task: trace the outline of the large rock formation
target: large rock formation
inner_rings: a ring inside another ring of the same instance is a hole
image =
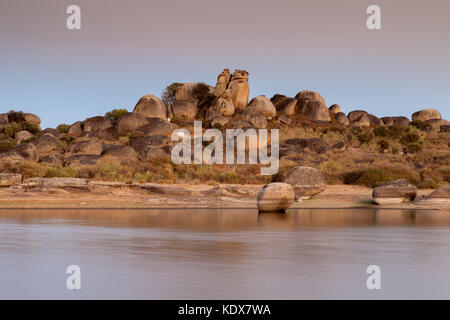
[[[173,115],[173,118],[177,119],[186,120],[193,120],[197,114],[198,112],[198,108],[196,102],[191,100],[175,100],[171,106],[171,111]]]
[[[260,190],[258,194],[257,199],[258,210],[261,212],[271,212],[284,211],[290,207],[294,201],[294,191],[291,185],[284,183],[271,183],[266,185]]]
[[[15,140],[17,144],[19,144],[26,140],[28,140],[34,137],[30,132],[26,131],[20,131],[15,134]]]
[[[33,141],[33,142],[38,152],[39,156],[43,156],[52,153],[60,153],[61,150],[63,146],[63,142],[54,136],[48,133],[47,133]]]
[[[136,131],[138,131],[142,132],[146,135],[148,136],[155,135],[163,135],[170,136],[174,130],[178,128],[179,127],[175,124],[165,121],[160,118],[148,118],[149,123],[136,129]]]
[[[242,119],[249,122],[254,126],[258,128],[267,128],[267,120],[265,116],[262,113],[257,110],[253,108],[246,108],[242,114]]]
[[[19,162],[25,160],[36,162],[38,161],[39,157],[37,149],[33,144],[29,143],[23,143],[6,152],[0,153],[0,162],[4,162],[9,163]]]
[[[334,118],[337,123],[343,126],[347,126],[349,125],[349,121],[346,115],[342,112],[337,112],[339,113],[334,114]]]
[[[218,97],[220,96],[226,91],[231,78],[230,70],[228,69],[224,69],[222,73],[218,75],[216,86],[213,92],[214,96]]]
[[[374,202],[380,205],[387,204],[395,204],[407,202],[414,201],[417,196],[417,188],[406,180],[405,179],[402,179],[387,183],[373,189],[372,195]]]
[[[351,111],[347,116],[349,122],[351,126],[366,127],[370,127],[371,125],[371,120],[368,113],[366,111],[360,110],[354,110],[356,111]]]
[[[276,110],[274,106],[270,100],[265,96],[263,94],[252,99],[249,103],[245,110],[249,110],[252,109],[258,111],[264,116],[268,119],[271,119],[276,116]]]
[[[328,109],[325,103],[324,99],[318,92],[306,90],[303,90],[296,95],[295,98],[297,100],[298,112],[302,115],[307,117],[314,121],[327,122],[331,122],[331,117]]]
[[[338,104],[334,104],[329,107],[329,111],[331,114],[335,114],[341,112],[341,109],[339,105]]]
[[[76,137],[80,136],[83,132],[82,123],[81,121],[78,121],[74,123],[69,127],[68,132],[69,135]]]
[[[84,132],[88,132],[102,130],[106,130],[112,127],[112,123],[111,120],[105,117],[99,116],[94,116],[96,117],[87,118],[84,123]]]
[[[158,117],[162,119],[167,120],[167,114],[166,107],[162,101],[158,97],[149,94],[144,96],[139,100],[134,109],[132,113],[137,113],[142,115],[146,117]]]
[[[280,115],[284,115],[288,116],[292,115],[296,113],[297,105],[297,101],[295,98],[285,97],[280,97],[277,99],[275,99],[273,103],[275,108]]]
[[[208,109],[205,116],[205,120],[210,121],[214,118],[222,116],[230,116],[234,114],[235,110],[232,98],[231,90],[225,90],[221,96],[217,98],[213,101],[211,106]]]
[[[65,152],[65,156],[68,157],[78,154],[87,154],[100,155],[102,152],[102,144],[100,141],[96,140],[86,140],[88,141],[83,141],[75,143],[68,147],[66,151]]]
[[[298,151],[303,151],[317,153],[324,153],[331,149],[330,148],[326,141],[321,138],[316,137],[314,138],[293,138],[285,140],[285,144],[292,145],[296,146],[298,149]]]
[[[149,119],[145,116],[139,113],[133,113],[135,112],[131,113],[130,113],[122,115],[118,120],[116,128],[117,132],[120,136],[123,136],[131,132],[135,132],[138,128],[143,126],[149,123]]]
[[[401,116],[397,116],[393,117],[382,117],[381,120],[383,121],[384,125],[388,127],[391,126],[395,125],[399,126],[406,127],[409,125],[410,121],[408,118]]]
[[[450,183],[434,191],[428,195],[425,199],[426,202],[432,204],[442,204],[448,206],[450,206]]]
[[[302,166],[298,166],[291,169],[285,173],[283,181],[289,184],[294,187],[295,197],[298,199],[307,199],[324,191],[326,187],[326,182],[324,177],[322,173],[318,170],[314,168]]]
[[[237,69],[233,74],[230,82],[228,87],[231,91],[232,99],[235,109],[242,111],[247,106],[249,97],[249,90],[250,90],[248,82],[248,72],[244,70]]]
[[[432,120],[436,119],[438,120],[442,119],[441,115],[438,110],[432,109],[423,109],[412,114],[412,120],[415,121],[422,121],[424,122],[428,120]]]

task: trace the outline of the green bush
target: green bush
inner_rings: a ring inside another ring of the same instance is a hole
[[[14,138],[16,133],[22,131],[22,125],[16,122],[10,122],[4,129],[4,133],[8,136],[12,138]]]
[[[401,136],[400,143],[405,146],[411,143],[417,143],[420,139],[420,135],[414,132],[408,132]]]
[[[374,128],[373,133],[376,137],[387,137],[389,134],[389,129],[383,126],[379,126],[379,127]]]
[[[22,125],[22,130],[28,131],[29,132],[33,134],[40,132],[40,128],[38,124],[33,123],[23,122]]]
[[[392,126],[391,126],[387,129],[389,130],[388,135],[391,138],[396,139],[400,138],[403,133],[405,132],[405,128],[400,126],[394,125]]]
[[[128,113],[128,110],[124,109],[113,109],[105,114],[105,117],[110,119],[113,123],[116,123],[119,118],[123,115]]]
[[[57,126],[56,129],[61,133],[68,133],[70,126],[71,125],[65,124],[61,124]]]
[[[175,99],[175,95],[177,87],[181,84],[179,83],[175,82],[165,88],[162,94],[162,100],[165,105],[168,105],[172,104]]]
[[[14,140],[12,139],[4,139],[0,140],[0,152],[4,152],[8,151],[13,148],[14,148],[16,144]]]
[[[384,139],[378,141],[377,145],[379,152],[385,152],[383,151],[388,150],[390,145],[388,141]]]
[[[369,143],[373,138],[373,134],[372,134],[369,132],[364,132],[358,135],[357,136],[357,137],[361,144],[365,143]]]
[[[422,151],[423,147],[422,143],[416,142],[412,142],[414,143],[409,143],[403,148],[404,153],[418,153]]]

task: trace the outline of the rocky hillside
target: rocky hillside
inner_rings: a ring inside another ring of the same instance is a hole
[[[320,93],[302,89],[294,98],[278,94],[272,97],[258,96],[249,100],[248,71],[226,69],[218,76],[216,85],[212,86],[202,83],[173,83],[163,93],[161,99],[151,94],[141,97],[132,112],[123,109],[113,110],[102,116],[98,116],[41,130],[40,119],[37,115],[16,111],[0,114],[0,172],[5,173],[21,173],[24,178],[37,177],[73,177],[120,181],[131,183],[148,182],[179,183],[183,182],[232,183],[265,183],[279,180],[281,176],[291,168],[297,166],[315,167],[323,173],[328,184],[357,184],[375,186],[398,179],[405,179],[420,188],[437,188],[450,182],[450,123],[442,118],[438,110],[425,109],[412,113],[411,118],[397,115],[389,115],[379,118],[364,110],[354,110],[345,115],[338,104],[328,105]],[[171,133],[178,127],[192,129],[194,120],[203,120],[203,128],[212,127],[222,130],[229,128],[278,128],[280,132],[280,172],[272,177],[259,175],[259,165],[174,165],[170,159]]]

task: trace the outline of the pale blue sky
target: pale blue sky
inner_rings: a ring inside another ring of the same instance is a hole
[[[36,2],[21,0],[2,0],[0,4],[0,113],[16,109],[39,114],[44,127],[73,122],[95,115],[101,115],[114,108],[132,109],[141,96],[151,93],[159,96],[164,87],[173,82],[188,82],[201,81],[214,85],[218,74],[225,68],[242,68],[250,72],[251,97],[261,94],[271,97],[275,92],[293,96],[302,89],[318,90],[324,97],[328,105],[339,103],[345,113],[357,109],[365,109],[378,116],[397,115],[409,116],[420,108],[436,107],[446,119],[450,119],[450,42],[448,36],[450,29],[450,2],[438,0],[427,1],[405,0],[388,1],[342,0],[287,0],[275,1],[257,0],[224,1],[190,0],[166,2],[162,0],[106,1],[78,1],[44,0]],[[65,26],[65,8],[74,2],[82,7],[82,31],[68,31]],[[382,8],[382,30],[370,31],[365,27],[366,7],[374,2]]]

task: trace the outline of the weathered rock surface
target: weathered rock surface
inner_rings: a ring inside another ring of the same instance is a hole
[[[96,165],[98,162],[102,157],[101,155],[85,154],[77,154],[72,156],[71,156],[64,159],[64,163],[66,166],[75,165]]]
[[[124,160],[132,162],[138,160],[138,155],[134,148],[133,148],[129,146],[119,145],[115,145],[107,148],[107,150],[103,152],[104,157],[105,156],[117,158],[121,160]]]
[[[417,188],[406,180],[405,179],[402,179],[387,183],[373,189],[372,195],[374,202],[380,205],[387,204],[395,204],[407,202],[414,201],[417,196]]]
[[[324,191],[326,187],[326,182],[324,177],[322,173],[318,170],[314,168],[302,166],[298,166],[291,169],[285,173],[284,177],[283,182],[290,184],[294,189],[295,197],[298,199],[307,199]]]
[[[430,193],[424,200],[428,203],[439,204],[443,204],[447,206],[450,206],[450,183]]]
[[[155,147],[161,147],[166,145],[171,141],[169,137],[165,135],[152,135],[154,136],[149,136],[137,139],[132,141],[131,143],[131,147],[132,147],[140,154],[144,153],[146,149],[146,148],[150,146]]]
[[[397,116],[393,117],[382,117],[381,120],[383,121],[384,125],[388,127],[391,126],[395,125],[399,126],[406,127],[409,125],[410,121],[408,118],[401,116]]]
[[[294,201],[294,191],[291,185],[284,183],[271,183],[266,185],[260,190],[258,194],[257,199],[258,210],[261,212],[271,212],[284,211],[292,205]]]
[[[267,128],[267,120],[265,116],[260,112],[257,110],[253,108],[246,108],[242,114],[242,119],[250,123],[254,126],[258,128]]]
[[[347,126],[349,125],[349,121],[346,115],[342,112],[339,112],[334,115],[334,119],[341,125],[343,126]]]
[[[153,95],[149,94],[144,96],[139,100],[134,109],[132,113],[137,113],[142,115],[146,117],[157,117],[167,121],[167,112],[166,107],[162,101],[157,97]]]
[[[304,90],[296,94],[295,98],[298,102],[299,108],[301,113],[302,112],[303,106],[306,101],[314,100],[315,101],[319,101],[325,104],[325,101],[321,94],[317,92],[308,90]]]
[[[78,121],[74,123],[69,127],[68,132],[69,135],[76,137],[80,136],[83,132],[82,123],[81,121]]]
[[[440,132],[450,132],[450,125],[441,125],[440,128]]]
[[[62,188],[66,187],[75,188],[81,188],[88,189],[88,180],[79,178],[41,178],[38,177],[34,178],[29,178],[24,180],[23,186],[30,187],[49,187]]]
[[[438,120],[442,119],[441,115],[438,110],[432,109],[423,109],[412,114],[412,120],[415,121],[424,121],[422,122],[429,120],[438,119]]]
[[[231,91],[233,104],[236,110],[242,111],[247,106],[249,97],[249,90],[250,90],[248,82],[248,72],[244,70],[237,69],[233,74],[230,82],[228,87]]]
[[[384,122],[379,118],[374,115],[370,114],[367,114],[368,117],[370,122],[370,126],[374,127],[379,126],[384,126]]]
[[[333,114],[335,114],[341,112],[341,109],[339,105],[338,104],[334,104],[329,107],[329,112]]]
[[[298,147],[300,151],[304,151],[318,153],[324,153],[331,149],[330,148],[328,144],[321,138],[309,138],[305,139],[301,138],[294,138],[290,139],[284,140],[285,144],[294,145]]]
[[[331,121],[331,117],[329,112],[328,109],[324,103],[318,100],[309,100],[305,102],[302,104],[301,114],[309,118],[314,121],[325,122],[329,122]]]
[[[297,105],[297,101],[295,98],[285,97],[281,97],[277,99],[276,99],[274,103],[273,103],[275,108],[280,115],[285,115],[289,116],[294,114],[296,113]]]
[[[20,184],[22,180],[22,176],[21,174],[13,173],[0,173],[0,187],[8,187],[16,184]]]
[[[217,98],[213,101],[211,106],[208,109],[205,116],[205,120],[210,121],[214,118],[220,116],[230,116],[234,114],[235,110],[234,105],[232,99],[232,95],[230,90],[226,90],[221,96]]]
[[[370,127],[371,125],[371,120],[368,113],[365,111],[360,110],[356,110],[351,112],[347,115],[347,117],[351,126],[364,127]]]
[[[46,133],[32,142],[35,146],[38,152],[39,156],[47,155],[47,154],[56,152],[59,153],[63,146],[62,141],[57,138],[54,136],[48,133]]]
[[[96,140],[86,140],[88,141],[83,141],[75,143],[68,147],[66,151],[65,152],[65,156],[68,157],[73,156],[71,155],[81,154],[100,155],[102,152],[102,144],[100,141]]]
[[[17,144],[19,144],[23,141],[28,140],[34,137],[30,132],[26,131],[20,131],[15,134],[15,140]]]
[[[253,109],[258,111],[264,116],[268,119],[270,119],[276,116],[276,110],[274,106],[270,100],[265,96],[263,94],[252,99],[249,103],[245,110]]]
[[[137,127],[137,131],[143,132],[144,134],[148,136],[155,135],[163,135],[170,136],[174,130],[175,130],[179,127],[176,124],[165,121],[160,118],[148,118],[149,123],[145,125],[138,128]]]
[[[110,119],[104,117],[98,116],[94,116],[96,117],[87,118],[84,123],[84,132],[88,132],[108,129],[112,127],[112,123]]]
[[[118,134],[121,136],[127,135],[125,134],[136,131],[138,128],[143,126],[149,124],[149,121],[147,117],[139,113],[136,113],[132,112],[134,113],[129,113],[121,116],[118,120],[116,129]]]
[[[197,105],[195,101],[189,100],[175,100],[171,106],[171,110],[175,119],[188,120],[193,120],[197,114],[198,113],[198,109]]]
[[[25,113],[24,116],[24,121],[30,123],[37,124],[35,125],[40,125],[41,121],[41,120],[37,115],[29,113]]]
[[[217,82],[215,88],[213,92],[214,96],[218,97],[220,96],[227,90],[228,84],[231,78],[231,74],[229,69],[224,69],[221,74],[218,75]]]

